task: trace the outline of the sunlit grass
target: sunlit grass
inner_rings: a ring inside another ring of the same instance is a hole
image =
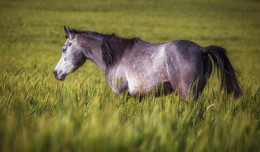
[[[166,1],[88,1],[41,1],[27,0],[23,1],[3,0],[0,4],[0,133],[0,151],[121,151],[259,151],[260,147],[260,84],[260,63],[259,36],[260,32],[259,11],[260,3],[256,1],[212,1],[200,0],[196,1],[188,0]],[[157,98],[151,95],[147,95],[140,101],[138,97],[131,97],[127,100],[112,93],[110,88],[106,84],[103,71],[94,64],[88,61],[74,73],[69,75],[64,82],[56,81],[52,73],[61,55],[61,49],[65,40],[64,25],[81,30],[90,30],[105,33],[115,33],[124,37],[138,37],[149,42],[156,43],[180,39],[188,39],[204,46],[213,44],[222,46],[228,50],[228,55],[233,65],[240,73],[239,79],[242,85],[244,96],[237,100],[227,97],[219,92],[220,83],[216,75],[212,76],[195,106],[190,100],[184,102],[176,94]]]

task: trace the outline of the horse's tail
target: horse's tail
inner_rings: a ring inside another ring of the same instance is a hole
[[[204,47],[203,46],[202,51],[205,55],[203,58],[204,64],[204,73],[206,76],[204,77],[209,77],[212,71],[212,63],[210,57],[209,59],[209,55],[212,59],[214,63],[214,66],[218,68],[217,69],[218,77],[220,74],[221,78],[221,89],[225,88],[224,89],[227,93],[228,94],[233,94],[236,99],[242,95],[242,91],[234,69],[231,64],[226,54],[226,50],[225,49],[218,46],[212,46],[214,45],[210,46]]]

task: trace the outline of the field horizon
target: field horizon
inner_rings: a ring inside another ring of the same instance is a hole
[[[4,152],[17,151],[173,151],[194,151],[198,152],[211,151],[256,151],[260,151],[260,38],[259,1],[233,0],[228,1],[224,0],[215,1],[199,0],[164,0],[160,1],[100,0],[95,1],[85,0],[68,1],[34,0],[0,0],[0,7],[0,139],[0,151]],[[61,56],[62,48],[65,41],[64,25],[79,30],[95,31],[100,33],[109,34],[115,33],[121,37],[129,38],[136,37],[151,43],[159,43],[177,40],[190,40],[202,46],[216,45],[227,49],[229,58],[238,75],[244,95],[236,100],[220,91],[220,82],[215,71],[209,80],[203,92],[199,97],[197,104],[193,105],[192,98],[185,101],[181,100],[178,95],[173,94],[156,98],[152,95],[146,95],[140,102],[138,97],[129,97],[127,101],[124,97],[119,97],[113,93],[107,84],[104,75],[104,71],[92,62],[88,61],[75,72],[67,76],[66,81],[57,81],[53,75],[53,71]]]

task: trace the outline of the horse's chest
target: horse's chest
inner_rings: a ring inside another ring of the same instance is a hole
[[[127,91],[125,90],[129,89],[126,87],[128,87],[126,78],[124,73],[118,68],[113,68],[115,69],[110,69],[109,72],[106,73],[106,80],[109,86],[111,87],[112,91],[118,94],[122,94],[123,93]]]

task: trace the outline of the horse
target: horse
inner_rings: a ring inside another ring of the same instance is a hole
[[[213,45],[202,47],[192,41],[184,40],[177,40],[169,42],[154,44],[145,41],[138,38],[122,38],[115,34],[102,34],[97,32],[87,31],[81,31],[64,27],[66,35],[66,40],[62,48],[62,55],[53,73],[57,80],[64,80],[66,76],[79,68],[88,59],[104,70],[106,81],[114,93],[121,95],[129,94],[131,96],[144,95],[148,93],[154,93],[160,97],[162,92],[165,94],[177,93],[181,99],[186,100],[190,96],[197,99],[205,87],[206,83],[212,72],[214,66],[217,67],[217,72],[221,79],[221,84],[220,88],[225,90],[227,94],[237,98],[242,95],[242,91],[234,69],[231,64],[224,48]]]

